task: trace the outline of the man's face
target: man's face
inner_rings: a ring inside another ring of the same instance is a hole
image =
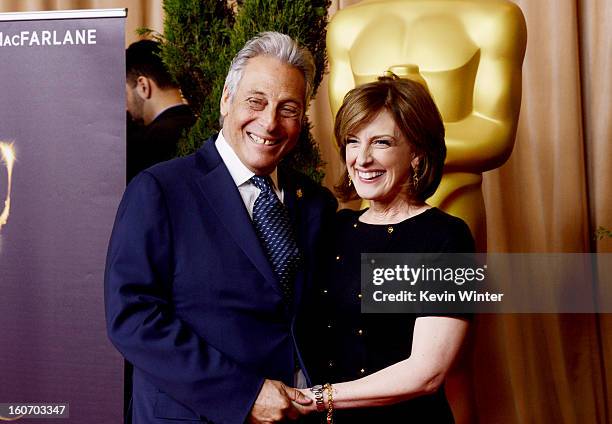
[[[224,118],[223,135],[244,165],[257,175],[268,175],[273,171],[279,162],[296,144],[299,136],[304,112],[305,82],[303,75],[298,69],[269,56],[257,56],[248,61],[240,81],[231,100],[228,93],[225,89],[221,101],[221,113]]]
[[[126,108],[132,118],[133,121],[142,123],[143,118],[144,104],[144,100],[138,95],[137,90],[137,85],[131,87],[129,83],[126,82]]]

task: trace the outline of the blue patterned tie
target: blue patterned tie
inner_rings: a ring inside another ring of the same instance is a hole
[[[300,253],[293,232],[286,207],[282,204],[272,188],[269,177],[253,176],[251,180],[255,186],[262,191],[254,202],[253,217],[254,227],[272,267],[279,280],[285,301],[289,305],[293,304],[293,287],[295,275],[300,263]]]

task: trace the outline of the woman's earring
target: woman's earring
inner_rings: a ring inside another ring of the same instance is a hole
[[[418,168],[414,167],[416,168],[413,168],[412,184],[415,189],[417,188],[419,183]]]
[[[351,175],[347,173],[348,181],[348,187],[351,187],[352,185],[352,180],[350,176]]]

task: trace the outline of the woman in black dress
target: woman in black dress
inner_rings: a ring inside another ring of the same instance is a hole
[[[343,210],[338,213],[329,255],[331,262],[319,287],[312,291],[302,324],[303,353],[306,367],[314,384],[334,383],[324,388],[319,386],[301,391],[314,400],[308,410],[328,411],[331,393],[335,423],[370,423],[383,424],[406,423],[453,423],[453,417],[443,390],[445,377],[459,350],[468,328],[468,320],[460,316],[428,316],[412,314],[360,314],[360,253],[474,252],[474,245],[470,230],[463,221],[428,205],[425,200],[434,193],[440,181],[446,152],[443,124],[439,113],[427,90],[419,83],[392,76],[358,87],[347,94],[336,118],[334,133],[348,172],[336,189],[342,200],[361,198],[369,200],[370,207],[362,211]]]

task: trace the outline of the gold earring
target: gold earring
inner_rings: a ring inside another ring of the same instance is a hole
[[[350,176],[351,175],[347,173],[348,181],[348,187],[351,187],[352,185],[352,180]]]
[[[412,184],[415,189],[417,188],[419,183],[418,168],[413,168]]]

